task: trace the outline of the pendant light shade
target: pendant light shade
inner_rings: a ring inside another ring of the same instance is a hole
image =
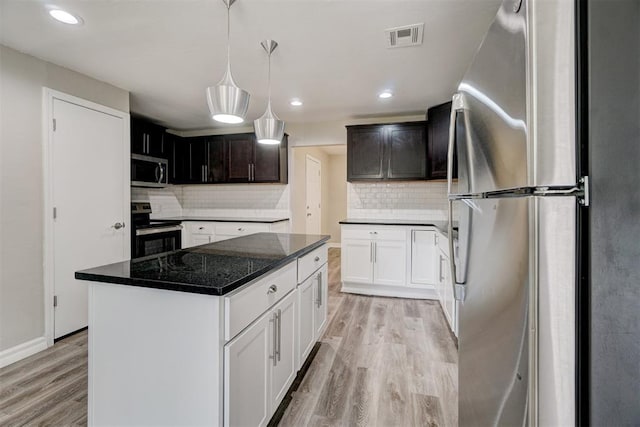
[[[269,58],[268,89],[268,102],[266,111],[262,116],[254,121],[254,129],[256,136],[258,142],[264,144],[279,144],[284,136],[284,130],[285,124],[273,113],[271,105],[271,72],[270,65],[271,53],[274,51],[278,44],[272,40],[266,40],[261,43],[261,45],[267,53]]]
[[[250,94],[246,91],[237,86],[232,76],[230,62],[230,9],[235,0],[222,0],[227,7],[227,68],[225,74],[218,84],[207,88],[206,92],[208,105],[212,118],[218,122],[229,123],[240,123],[244,121],[249,106]]]

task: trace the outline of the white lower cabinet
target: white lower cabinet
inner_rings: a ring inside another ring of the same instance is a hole
[[[297,352],[296,365],[299,370],[309,355],[314,345],[321,337],[327,325],[328,309],[328,269],[326,253],[326,247],[322,247],[320,251],[314,251],[306,257],[300,258],[299,265],[299,273],[301,266],[312,265],[306,261],[319,259],[318,262],[322,262],[321,266],[308,270],[299,277],[302,282],[297,286],[298,296],[298,307]]]
[[[303,362],[307,358],[311,351],[315,342],[314,315],[315,295],[315,278],[312,276],[298,286],[298,329],[297,333],[298,337],[298,351],[296,364],[299,368]]]
[[[371,240],[347,239],[343,238],[342,243],[341,257],[343,261],[341,271],[343,281],[368,284],[373,282],[373,271],[372,267],[373,257],[373,250]]]
[[[313,294],[314,292],[313,311],[314,337],[314,342],[320,339],[320,338],[323,333],[327,323],[328,311],[328,266],[326,263],[317,273],[315,276]]]
[[[224,351],[224,426],[265,426],[271,418],[269,393],[270,387],[271,366],[272,362],[269,358],[271,351],[270,331],[273,327],[272,315],[269,312],[226,345]]]
[[[204,234],[192,234],[190,238],[190,243],[189,247],[207,244],[213,242],[213,236]]]
[[[297,312],[297,296],[295,292],[292,292],[282,300],[272,309],[273,317],[272,316],[273,327],[271,330],[271,335],[274,348],[270,357],[272,361],[271,390],[271,413],[273,413],[283,399],[294,380],[298,370],[296,364],[296,342],[295,327]]]
[[[417,285],[429,285],[434,286],[438,284],[437,269],[435,263],[438,259],[437,234],[436,230],[427,230],[413,229],[411,233],[411,283]]]
[[[224,351],[224,367],[225,389],[224,396],[225,426],[261,426],[266,425],[296,377],[297,369],[295,365],[296,345],[295,327],[297,308],[297,296],[295,291],[290,293],[259,319],[227,344]]]
[[[373,241],[373,284],[396,286],[404,286],[406,283],[406,250],[407,246],[405,241]]]
[[[438,236],[439,246],[438,252],[439,266],[438,300],[439,300],[450,328],[457,337],[457,306],[453,289],[453,278],[451,272],[450,258],[448,244],[448,238],[443,235]]]

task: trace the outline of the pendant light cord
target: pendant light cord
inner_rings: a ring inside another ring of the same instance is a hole
[[[271,103],[271,52],[269,52],[268,55],[268,104],[270,107]]]
[[[230,15],[231,1],[227,0],[227,59],[228,69],[230,73]]]

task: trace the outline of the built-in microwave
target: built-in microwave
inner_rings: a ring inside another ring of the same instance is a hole
[[[168,161],[165,159],[136,154],[131,154],[131,185],[139,187],[163,187],[168,185]]]

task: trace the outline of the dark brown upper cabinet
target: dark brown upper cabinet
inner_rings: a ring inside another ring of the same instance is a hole
[[[427,115],[428,143],[429,179],[447,179],[448,146],[449,142],[449,132],[451,108],[452,103],[448,102],[428,109]],[[457,178],[457,157],[454,150],[454,165],[452,177],[453,179]]]
[[[131,126],[130,130],[131,138],[131,152],[137,154],[167,159],[171,150],[169,142],[165,140],[165,129],[144,119],[136,118],[131,118]]]
[[[182,138],[168,134],[172,144],[172,157],[170,161],[170,183],[177,184],[255,183],[287,183],[287,134],[279,145],[265,145],[257,143],[254,133]]]
[[[285,134],[280,144],[272,145],[256,143],[255,148],[255,157],[252,174],[252,182],[261,183],[286,183],[288,167],[287,162],[288,140],[288,136]]]
[[[252,167],[254,160],[254,148],[256,144],[254,134],[236,134],[234,135],[225,135],[224,137],[227,148],[227,160],[228,182],[247,183],[251,181],[252,173]]]
[[[402,123],[367,125],[347,126],[347,181],[409,180],[422,180],[427,179],[427,167],[426,158],[427,154],[426,121]]]

